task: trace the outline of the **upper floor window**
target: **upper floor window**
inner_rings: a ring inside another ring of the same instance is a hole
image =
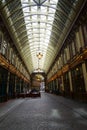
[[[8,53],[7,55],[8,49],[8,42],[4,35],[2,31],[0,31],[0,53],[2,53],[7,59]]]
[[[2,54],[6,56],[7,52],[7,42],[4,40],[2,44]]]

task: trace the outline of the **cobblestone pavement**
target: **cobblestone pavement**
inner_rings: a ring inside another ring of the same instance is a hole
[[[41,93],[41,98],[31,98],[19,99],[13,100],[3,104],[0,104],[0,130],[87,130],[87,104],[74,101],[67,99],[63,97],[49,94],[45,93]]]

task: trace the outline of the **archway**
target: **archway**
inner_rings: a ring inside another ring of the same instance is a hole
[[[34,88],[41,91],[41,92],[45,91],[46,77],[46,75],[42,73],[32,73],[31,80],[31,88]]]

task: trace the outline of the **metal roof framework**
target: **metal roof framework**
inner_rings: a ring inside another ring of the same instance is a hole
[[[29,71],[29,73],[36,72],[36,71],[39,67],[42,73],[43,72],[47,73],[49,69],[57,55],[60,49],[68,31],[74,20],[83,2],[82,0],[78,1],[80,0],[2,0],[0,3],[0,9],[2,13],[3,18],[14,41],[14,43],[22,58],[25,64]],[[39,61],[36,55],[39,51],[40,52],[44,55],[43,56]]]

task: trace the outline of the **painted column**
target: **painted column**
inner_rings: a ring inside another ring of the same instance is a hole
[[[52,80],[52,92],[54,89],[54,80]]]
[[[83,73],[85,85],[85,89],[87,93],[87,75],[86,66],[84,62],[82,65],[82,67]]]
[[[20,94],[22,91],[22,80],[20,78]]]
[[[61,85],[61,91],[64,92],[64,86],[63,75],[61,77],[62,82]]]
[[[52,80],[50,83],[50,91],[52,91]]]
[[[58,77],[56,80],[56,85],[58,90]]]
[[[7,82],[7,86],[6,90],[7,98],[8,98],[9,86],[9,82],[10,76],[10,72],[8,72]]]
[[[69,78],[70,88],[71,97],[73,97],[73,89],[72,82],[71,71],[69,71],[68,74],[69,74]]]
[[[81,47],[84,47],[84,40],[82,31],[82,27],[80,25],[79,30],[79,36]]]
[[[69,46],[67,46],[66,51],[67,60],[71,59],[70,58]]]
[[[21,94],[21,79],[19,79],[19,90]]]
[[[76,40],[77,48],[78,52],[79,52],[81,45],[81,43],[79,37],[79,31],[77,31],[76,34]]]
[[[14,90],[14,94],[15,98],[17,95],[16,90],[17,85],[16,81],[17,83],[16,79],[17,81],[17,76],[15,74],[15,81]]]
[[[73,91],[72,82],[71,72],[70,71],[68,72],[69,76],[70,88],[71,93]]]

